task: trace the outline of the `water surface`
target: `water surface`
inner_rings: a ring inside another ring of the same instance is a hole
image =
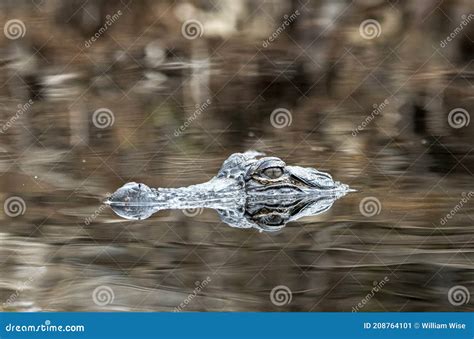
[[[184,38],[171,4],[141,5],[94,7],[101,16],[123,9],[123,16],[89,49],[83,44],[92,34],[68,11],[68,19],[53,20],[55,13],[64,14],[68,9],[51,5],[10,7],[4,16],[21,18],[26,24],[27,36],[16,41],[0,37],[0,57],[6,61],[0,74],[0,118],[5,129],[0,137],[0,198],[6,209],[0,216],[0,309],[8,311],[463,311],[472,310],[473,297],[457,306],[450,299],[452,287],[463,286],[472,296],[474,260],[473,160],[473,123],[452,127],[448,114],[458,108],[474,113],[472,65],[463,35],[443,49],[438,42],[461,20],[457,14],[468,9],[452,4],[449,21],[436,9],[398,4],[382,4],[373,8],[337,2],[332,12],[324,1],[304,5],[296,22],[267,48],[261,45],[285,14],[294,11],[285,0],[280,11],[252,4],[245,27],[261,27],[259,11],[269,11],[267,30],[211,37],[209,31],[197,40]],[[337,200],[329,212],[291,222],[277,234],[237,229],[224,224],[214,210],[162,211],[143,221],[123,220],[101,203],[106,196],[128,181],[144,182],[151,187],[177,187],[209,181],[230,154],[252,149],[282,158],[288,164],[318,168],[359,191]],[[374,41],[359,37],[359,23],[374,16],[380,21],[383,34]],[[409,20],[413,27],[403,22],[403,11],[413,14]],[[420,13],[431,13],[421,24]],[[16,210],[6,202],[16,202]]]

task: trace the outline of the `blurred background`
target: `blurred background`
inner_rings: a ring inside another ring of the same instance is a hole
[[[0,5],[0,177],[0,310],[7,311],[473,311],[474,288],[473,127],[469,117],[474,111],[474,6],[472,1],[292,0],[253,1],[239,0],[165,1],[129,0],[3,0]],[[328,213],[298,220],[277,233],[235,229],[223,224],[214,210],[162,211],[145,221],[122,220],[101,203],[108,194],[129,181],[143,182],[152,187],[179,187],[210,180],[230,154],[253,149],[284,159],[287,164],[315,167],[360,191],[338,200]]]

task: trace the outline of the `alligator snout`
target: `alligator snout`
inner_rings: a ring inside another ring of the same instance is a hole
[[[140,205],[149,202],[150,198],[153,194],[153,190],[146,185],[142,183],[131,182],[126,184],[113,193],[105,202],[106,204],[113,205]]]

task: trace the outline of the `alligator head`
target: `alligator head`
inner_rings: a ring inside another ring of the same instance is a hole
[[[348,186],[332,179],[330,175],[315,169],[296,166],[288,166],[278,157],[264,157],[264,154],[253,151],[231,155],[223,164],[217,175],[208,182],[181,188],[151,188],[143,184],[132,182],[126,184],[110,196],[106,203],[110,205],[116,214],[124,218],[138,220],[147,218],[157,211],[164,209],[184,209],[211,208],[216,210],[224,222],[231,226],[241,228],[256,228],[262,231],[276,231],[284,227],[287,222],[296,220],[302,217],[320,214],[328,210],[337,199],[352,191]]]

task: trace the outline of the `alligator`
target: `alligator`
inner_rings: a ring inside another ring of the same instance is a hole
[[[266,157],[264,153],[253,151],[232,154],[223,164],[217,175],[207,182],[180,188],[151,188],[142,183],[131,182],[126,184],[109,196],[105,203],[110,206],[117,215],[127,219],[142,220],[161,210],[168,209],[194,209],[211,208],[218,212],[222,221],[230,226],[240,228],[253,228],[268,232],[281,230],[288,222],[307,216],[317,215],[328,210],[337,199],[353,191],[348,185],[333,180],[330,174],[315,169],[296,166],[288,166],[278,157]]]

